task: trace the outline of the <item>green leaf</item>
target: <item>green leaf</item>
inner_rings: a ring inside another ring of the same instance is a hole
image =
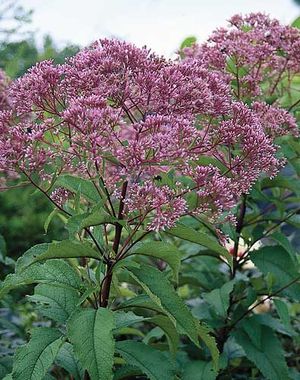
[[[182,380],[215,380],[217,375],[213,368],[212,364],[211,362],[199,361],[196,361],[188,363],[185,367],[183,374]]]
[[[130,375],[131,376],[134,377],[134,376],[141,375],[142,373],[140,369],[136,367],[128,365],[123,365],[123,366],[119,368],[115,371],[113,380],[131,379]]]
[[[296,193],[294,194],[300,195],[300,185],[298,179],[293,178],[289,178],[282,176],[278,176],[272,179],[268,178],[264,178],[261,182],[261,189],[263,189],[277,187],[285,189],[288,189]]]
[[[190,36],[186,38],[185,38],[181,44],[180,47],[181,50],[187,47],[191,47],[192,46],[196,43],[197,39],[195,36]]]
[[[254,263],[265,276],[269,273],[273,274],[276,280],[276,286],[280,288],[286,286],[291,282],[299,277],[299,264],[297,266],[285,249],[280,246],[266,246],[255,251],[251,252],[250,257]],[[295,299],[300,300],[300,283],[295,283],[287,288],[282,292]]]
[[[83,196],[87,199],[93,202],[99,202],[101,199],[95,187],[92,183],[91,181],[87,180],[77,177],[69,175],[60,175],[55,183],[55,186],[57,186],[65,188],[72,192],[77,193],[79,190]]]
[[[49,243],[41,243],[43,244],[38,244],[32,247],[28,250],[16,261],[15,270],[16,273],[22,273],[24,269],[25,268],[31,264],[35,258],[47,250],[49,246]]]
[[[175,355],[179,344],[179,336],[177,332],[174,328],[174,326],[172,322],[171,322],[169,318],[163,315],[157,315],[149,319],[149,321],[160,327],[166,335],[170,351],[173,355]]]
[[[296,18],[292,23],[291,26],[296,28],[300,29],[300,17]]]
[[[8,374],[1,380],[13,380],[12,375],[13,374]]]
[[[134,280],[138,282],[147,294],[152,300],[155,303],[167,314],[172,321],[175,327],[180,329],[198,346],[198,339],[196,329],[195,320],[185,304],[177,294],[172,286],[166,278],[164,273],[148,265],[144,265],[139,268],[132,268],[128,271]]]
[[[143,309],[143,308],[151,310],[159,313],[162,312],[162,308],[152,301],[150,297],[144,294],[142,294],[130,299],[123,301],[121,307],[118,307],[123,309],[126,308],[134,308]]]
[[[178,281],[178,275],[180,264],[182,254],[177,247],[171,244],[160,241],[153,241],[149,242],[142,243],[133,249],[129,254],[137,254],[149,256],[162,260],[168,263],[170,267],[173,271],[175,281]]]
[[[218,168],[224,173],[228,171],[228,167],[224,165],[221,161],[213,157],[207,156],[202,156],[198,158],[195,161],[196,164],[206,166],[212,165]]]
[[[59,366],[63,368],[70,374],[73,376],[74,380],[81,380],[83,377],[83,372],[84,372],[79,362],[75,359],[73,350],[73,346],[69,343],[65,342],[62,346],[56,358],[55,363]]]
[[[178,225],[170,229],[166,232],[181,239],[189,241],[200,245],[209,249],[218,256],[223,256],[227,259],[228,263],[232,264],[232,257],[226,249],[215,240],[205,233],[200,232],[193,229],[182,224],[176,224]]]
[[[234,285],[234,281],[230,281],[226,283],[219,289],[214,289],[213,291],[204,294],[203,297],[209,304],[213,306],[215,310],[221,317],[226,318],[229,305],[230,294],[233,290]]]
[[[133,341],[121,341],[116,343],[116,352],[118,353],[126,360],[127,364],[138,367],[150,380],[174,380],[175,374],[175,363],[171,360],[170,356],[166,355],[159,351],[154,349],[151,347],[139,342]]]
[[[212,332],[210,328],[202,322],[198,321],[197,326],[197,332],[202,341],[203,341],[211,353],[213,366],[216,372],[219,368],[219,350],[218,350],[215,338],[210,334]]]
[[[47,235],[48,229],[48,228],[52,220],[59,211],[57,208],[53,209],[52,211],[48,216],[45,221],[44,226],[44,230]]]
[[[284,353],[280,342],[270,327],[260,325],[255,319],[250,318],[245,322],[241,324],[239,329],[235,332],[233,334],[238,344],[240,344],[244,350],[248,359],[254,363],[266,379],[273,380],[278,380],[289,379],[288,370],[284,357]]]
[[[1,234],[0,236],[0,261],[2,261],[3,263],[3,261],[6,257],[7,252],[6,243],[4,238]]]
[[[75,354],[78,358],[83,368],[87,370],[92,380],[108,380],[112,379],[112,372],[114,353],[114,341],[112,331],[115,327],[114,317],[112,311],[102,308],[96,310],[92,309],[83,309],[73,314],[67,325],[69,339],[73,345]]]
[[[291,324],[291,322],[288,308],[285,302],[279,299],[274,299],[273,301],[275,305],[276,309],[282,323],[286,328],[289,331],[293,331]]]
[[[0,358],[0,378],[3,379],[6,375],[10,373],[12,369],[12,358],[9,356],[4,357]]]
[[[34,258],[33,262],[36,262],[50,259],[73,258],[86,257],[93,258],[98,260],[102,259],[101,258],[100,254],[96,251],[87,243],[78,242],[76,241],[65,240],[58,242],[50,243],[46,251],[40,254]]]
[[[86,257],[93,258],[98,260],[102,259],[101,258],[100,254],[91,247],[88,243],[84,243],[76,241],[65,240],[60,242],[46,243],[40,244],[33,247],[24,254],[17,262],[16,266],[16,270],[19,272],[34,263],[50,259],[77,258],[82,257]]]
[[[31,338],[28,344],[17,349],[15,355],[12,376],[13,380],[24,380],[43,379],[49,368],[53,363],[58,352],[63,342],[62,335],[59,330],[46,327],[33,329]]]
[[[118,311],[114,313],[114,314],[116,329],[119,329],[125,327],[130,326],[136,323],[142,322],[148,319],[142,316],[139,316],[130,311],[128,312]]]
[[[42,315],[60,323],[65,323],[75,309],[77,304],[79,301],[79,296],[77,291],[73,289],[49,284],[40,284],[35,287],[34,296],[28,296],[30,301],[34,302],[39,306],[38,309]]]
[[[18,273],[8,275],[1,284],[0,289],[0,297],[1,297],[11,290],[21,286],[37,283],[45,283],[60,286],[77,290],[81,289],[81,278],[75,270],[63,260],[50,260],[44,264],[36,263],[22,270]]]
[[[91,213],[86,213],[72,216],[68,220],[66,227],[71,235],[77,233],[83,229],[91,226],[95,226],[103,224],[112,224],[117,223],[118,219],[110,215],[104,210],[102,205],[100,206],[96,206]]]
[[[286,236],[282,233],[278,231],[277,231],[267,237],[275,241],[281,245],[287,252],[290,256],[291,259],[295,262],[297,262],[297,258],[294,250],[291,244]]]

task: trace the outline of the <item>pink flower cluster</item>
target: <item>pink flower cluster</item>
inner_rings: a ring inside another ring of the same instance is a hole
[[[273,138],[296,129],[294,119],[284,111],[258,102],[251,107],[233,97],[228,79],[224,72],[212,69],[196,57],[185,60],[169,61],[152,53],[145,48],[140,49],[131,44],[115,40],[103,40],[82,51],[61,65],[55,65],[50,61],[40,62],[21,78],[11,84],[9,91],[13,110],[0,112],[0,171],[18,173],[36,182],[38,177],[43,189],[57,174],[68,173],[90,179],[99,190],[104,184],[112,203],[119,202],[121,192],[124,206],[124,217],[135,223],[146,224],[149,230],[161,230],[173,226],[181,216],[190,213],[204,213],[209,217],[216,218],[232,208],[240,195],[247,192],[261,174],[275,175],[282,163],[276,156],[276,148],[273,144]],[[50,194],[60,205],[64,202],[68,194],[59,188]],[[120,191],[124,182],[128,183],[125,194]],[[189,202],[191,194],[196,198],[195,202]]]
[[[0,69],[0,111],[2,111],[8,108],[9,106],[9,101],[7,93],[7,89],[9,82],[9,80],[5,73]]]
[[[236,15],[229,20],[229,27],[217,29],[204,44],[191,47],[185,51],[187,56],[199,59],[205,67],[221,72],[234,83],[235,96],[239,98],[261,98],[281,96],[289,89],[294,76],[298,74],[300,69],[300,30],[289,26],[282,26],[278,20],[271,19],[266,15],[259,13],[252,13],[246,16]]]

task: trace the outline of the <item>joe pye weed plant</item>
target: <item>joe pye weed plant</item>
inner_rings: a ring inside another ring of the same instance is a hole
[[[29,186],[42,193],[54,206],[45,224],[46,232],[55,217],[63,220],[69,235],[68,239],[33,246],[16,261],[14,273],[7,275],[0,288],[1,298],[6,302],[9,292],[16,288],[34,284],[34,293],[25,299],[36,307],[36,325],[29,333],[29,342],[17,347],[12,363],[9,355],[1,359],[7,379],[158,379],[229,379],[264,378],[273,380],[296,379],[299,360],[297,309],[293,307],[300,299],[299,261],[293,240],[299,222],[297,218],[300,189],[297,177],[300,168],[297,119],[300,99],[299,74],[300,33],[297,28],[283,26],[261,14],[252,14],[246,17],[234,16],[228,28],[218,29],[206,43],[182,48],[180,58],[172,61],[156,55],[149,50],[116,40],[100,40],[60,65],[48,61],[40,62],[21,78],[3,87],[4,107],[0,114],[1,186],[5,189],[12,185]],[[271,313],[264,315],[252,313],[256,307],[273,299]],[[225,247],[228,238],[234,242],[231,250]],[[294,228],[282,234],[289,222]],[[250,269],[245,265],[250,259],[254,263]],[[295,320],[290,320],[289,309]]]

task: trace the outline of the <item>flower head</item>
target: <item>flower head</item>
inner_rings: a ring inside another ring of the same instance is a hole
[[[69,173],[91,180],[94,186],[105,185],[105,192],[117,201],[124,182],[128,183],[127,192],[122,195],[128,220],[139,220],[152,230],[161,230],[173,226],[180,217],[187,213],[204,213],[214,218],[231,209],[240,195],[247,192],[261,174],[275,175],[282,162],[276,158],[276,149],[270,136],[288,133],[295,128],[294,120],[288,114],[259,102],[250,107],[232,96],[228,75],[211,68],[198,59],[169,61],[152,53],[145,48],[140,49],[131,44],[115,40],[102,40],[85,49],[59,66],[49,61],[39,63],[10,86],[9,94],[12,98],[12,110],[0,112],[0,171],[19,173],[27,178],[51,183],[57,174]],[[66,195],[61,189],[48,196],[60,204]],[[193,206],[188,205],[187,199],[192,192],[197,199]]]

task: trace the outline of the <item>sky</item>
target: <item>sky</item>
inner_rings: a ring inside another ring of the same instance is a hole
[[[58,46],[62,46],[66,43],[74,43],[85,46],[100,38],[107,37],[115,37],[132,42],[139,46],[146,45],[157,53],[171,57],[185,37],[193,35],[201,42],[217,27],[226,25],[226,21],[235,13],[264,12],[280,20],[284,23],[289,23],[300,15],[300,8],[291,0],[167,0],[20,0],[20,4],[26,9],[33,9],[33,27],[37,33],[39,41],[42,41],[42,35],[51,34]]]

